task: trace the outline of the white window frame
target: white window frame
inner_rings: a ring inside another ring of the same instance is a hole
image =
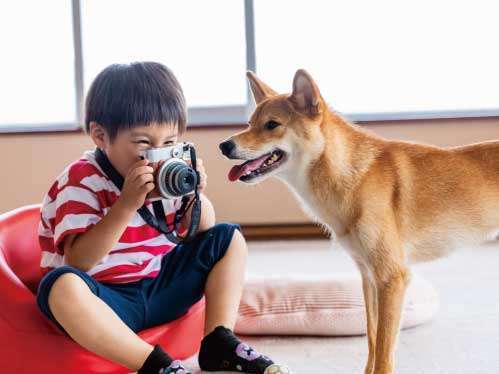
[[[0,124],[0,133],[27,132],[45,132],[78,131],[83,127],[84,86],[83,77],[83,60],[81,30],[81,0],[72,0],[72,16],[74,47],[74,57],[76,114],[74,122],[64,123],[21,125],[14,125]],[[493,117],[499,116],[499,108],[495,109],[485,109],[426,111],[414,111],[363,113],[344,113],[345,116],[354,121],[364,122],[406,120],[462,118]],[[246,105],[201,107],[188,107],[188,114],[189,126],[198,127],[218,125],[229,125],[245,124],[249,116],[254,109],[254,103],[247,85]],[[257,73],[256,59],[254,9],[253,0],[244,0],[246,55],[246,69]]]

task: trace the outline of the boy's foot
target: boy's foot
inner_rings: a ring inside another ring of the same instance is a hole
[[[159,374],[190,374],[192,373],[185,368],[184,368],[180,360],[174,360],[168,367],[164,368],[159,371]]]
[[[156,345],[153,350],[146,359],[142,367],[138,370],[137,374],[191,374],[191,372],[184,368],[180,360],[174,360],[162,349],[160,345]]]
[[[291,372],[284,366],[276,364],[269,358],[259,353],[246,344],[242,342],[235,336],[231,330],[219,325],[215,330],[205,337],[202,341],[198,360],[201,369],[207,371],[229,371],[256,374],[287,374]]]

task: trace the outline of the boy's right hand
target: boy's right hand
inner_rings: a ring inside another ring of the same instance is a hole
[[[153,167],[148,166],[149,160],[139,160],[131,166],[125,178],[122,190],[118,200],[127,210],[134,211],[138,210],[143,204],[148,193],[154,189],[154,182]]]

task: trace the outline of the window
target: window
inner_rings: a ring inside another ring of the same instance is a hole
[[[499,50],[496,46],[499,33],[498,4],[491,0],[466,1],[432,0],[408,1],[380,0],[372,2],[352,0],[269,1],[255,0],[255,22],[257,67],[259,75],[277,91],[288,92],[291,88],[293,75],[297,68],[305,68],[317,81],[323,96],[333,108],[356,119],[418,118],[499,114]]]
[[[30,0],[0,3],[0,39],[3,53],[0,62],[0,132],[76,129],[82,121],[83,97],[96,74],[110,63],[152,60],[164,63],[172,69],[183,87],[189,107],[189,124],[245,123],[253,106],[247,87],[245,70],[253,70],[266,82],[279,92],[290,92],[294,73],[299,67],[308,70],[317,81],[324,97],[333,108],[356,120],[402,119],[499,115],[499,49],[495,48],[499,27],[496,17],[499,5],[493,0],[477,0],[473,2],[433,1],[402,2],[393,0],[366,1],[320,0],[210,0],[142,0],[54,0],[47,2]]]
[[[102,69],[112,63],[148,60],[162,62],[172,69],[182,86],[188,103],[192,107],[229,106],[242,106],[246,103],[244,3],[240,1],[228,0],[205,1],[201,0],[177,1],[84,0],[82,4],[82,30],[84,58],[84,81],[86,90],[93,79]]]
[[[71,2],[63,0],[41,1],[18,0],[1,3],[0,8],[0,43],[2,50],[2,56],[0,60],[0,130],[12,128],[29,130],[44,125],[60,128],[75,126],[76,117],[75,113],[74,66]]]

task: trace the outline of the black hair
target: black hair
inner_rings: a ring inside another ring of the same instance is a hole
[[[120,130],[146,125],[168,123],[177,127],[180,134],[185,131],[187,120],[187,110],[182,88],[173,74],[165,65],[154,62],[135,62],[128,64],[112,64],[99,73],[91,85],[85,101],[85,131],[89,133],[91,122],[95,122],[104,127],[108,134],[112,143]]]

